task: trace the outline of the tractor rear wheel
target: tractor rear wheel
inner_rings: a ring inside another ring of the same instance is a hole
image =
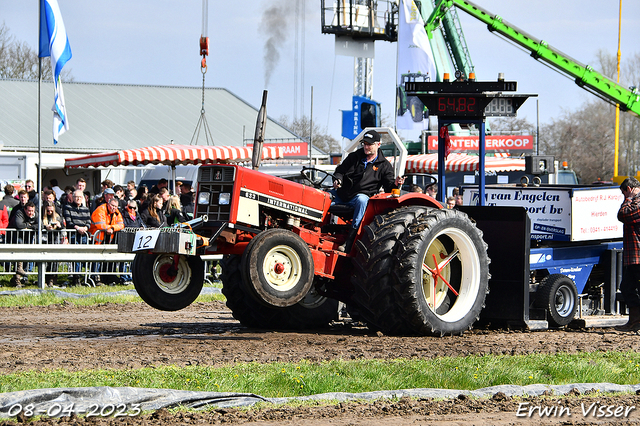
[[[174,311],[182,309],[190,305],[199,295],[202,289],[204,281],[204,263],[200,257],[168,254],[147,254],[137,253],[132,264],[132,275],[135,288],[141,298],[148,304],[157,309],[165,311]]]
[[[348,311],[356,314],[357,320],[364,320],[371,330],[383,330],[390,334],[399,334],[406,330],[401,319],[394,310],[395,301],[393,292],[392,271],[396,266],[395,254],[398,249],[398,243],[406,231],[407,227],[419,217],[434,208],[420,206],[406,206],[382,215],[376,216],[372,222],[364,227],[363,236],[355,243],[356,249],[356,255],[353,259],[354,272],[351,277],[351,282],[354,292],[348,304]]]
[[[471,221],[466,214],[454,209],[434,209],[411,224],[400,243],[393,275],[396,303],[393,318],[401,317],[407,332],[422,335],[451,335],[460,334],[469,329],[478,318],[488,292],[489,260],[486,250],[487,245],[482,238],[482,233]]]
[[[220,263],[222,270],[221,278],[223,285],[222,292],[227,299],[226,305],[232,311],[233,317],[246,327],[263,329],[280,330],[301,330],[325,327],[332,321],[338,319],[338,301],[321,296],[316,292],[314,287],[296,304],[286,307],[276,307],[261,303],[245,291],[246,285],[242,283],[241,264],[241,257],[236,255],[229,255],[224,257]]]

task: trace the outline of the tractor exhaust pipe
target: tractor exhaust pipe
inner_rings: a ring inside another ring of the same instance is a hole
[[[208,216],[207,215],[203,215],[203,216],[198,217],[182,223],[177,223],[172,226],[174,228],[189,229],[193,229],[198,228],[205,224],[208,220]]]
[[[252,159],[252,166],[253,170],[258,170],[260,165],[262,153],[262,149],[264,142],[264,138],[266,123],[267,116],[266,115],[266,110],[267,90],[263,90],[262,103],[258,113],[255,134],[254,139]]]

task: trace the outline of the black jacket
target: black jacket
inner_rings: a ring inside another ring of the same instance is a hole
[[[147,227],[154,228],[159,228],[167,226],[167,220],[162,210],[157,210],[156,212],[158,216],[158,220],[151,216],[148,209],[141,212],[140,216],[143,222]]]
[[[339,165],[336,168],[334,176],[342,181],[342,185],[337,191],[338,196],[343,200],[347,201],[357,194],[361,193],[371,197],[379,192],[380,187],[384,188],[385,192],[391,192],[392,189],[396,188],[393,168],[389,161],[385,158],[381,150],[378,150],[378,156],[372,163],[368,163],[366,169],[364,163],[365,158],[364,149],[362,148],[348,155],[346,159]]]
[[[169,214],[167,219],[167,223],[170,227],[176,223],[182,223],[187,221],[187,220],[185,216],[181,210],[174,208],[169,212]]]
[[[20,230],[26,230],[24,229],[35,231],[37,230],[38,220],[38,214],[36,213],[33,218],[28,216],[24,209],[21,209],[14,217],[13,224],[10,223],[9,227],[14,228]]]
[[[129,227],[140,228],[146,227],[143,220],[141,215],[140,214],[136,215],[135,219],[132,219],[129,213],[125,212],[122,216],[123,216],[123,222],[125,227]]]

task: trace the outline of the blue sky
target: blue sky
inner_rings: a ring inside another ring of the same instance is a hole
[[[202,0],[111,0],[107,2],[80,0],[58,0],[74,55],[67,65],[78,82],[189,86],[201,87],[202,83],[198,42],[202,28]],[[293,0],[214,1],[209,1],[208,30],[211,45],[206,76],[206,87],[224,87],[255,106],[259,107],[263,89],[269,89],[267,113],[273,118],[294,114],[294,24],[288,15],[283,16],[279,60],[271,66],[269,84],[265,88],[265,34],[262,19],[267,7],[286,4],[292,15]],[[601,49],[615,55],[618,41],[618,0],[612,0],[476,0],[477,4],[585,64],[594,64],[597,51]],[[525,53],[489,32],[484,24],[459,11],[460,19],[476,70],[478,80],[494,80],[501,71],[508,80],[518,80],[520,93],[539,93],[540,122],[545,124],[565,110],[572,110],[593,97],[570,80],[531,58]],[[334,36],[320,34],[320,1],[306,0],[305,43],[304,101],[298,89],[298,116],[303,102],[305,115],[310,115],[311,86],[313,86],[313,119],[340,140],[342,109],[349,109],[353,90],[353,58],[334,55]],[[396,52],[395,44],[376,41],[374,67],[373,97],[382,104],[383,115],[392,115],[394,109]],[[11,34],[36,48],[38,33],[38,0],[0,0],[0,19],[9,27]],[[622,60],[640,52],[640,0],[623,0],[622,37]],[[528,100],[518,114],[532,122],[536,122],[536,101]],[[403,132],[402,136],[413,139],[419,136]],[[199,117],[194,117],[194,129]]]

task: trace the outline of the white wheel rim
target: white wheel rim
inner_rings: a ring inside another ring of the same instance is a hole
[[[265,256],[262,269],[264,278],[269,286],[279,292],[285,292],[290,290],[296,286],[299,281],[302,270],[302,262],[297,252],[290,247],[285,245],[278,245],[270,250]]]
[[[572,291],[567,286],[563,285],[558,288],[555,295],[555,305],[557,313],[562,317],[567,317],[573,312],[574,304],[574,300]]]
[[[446,254],[445,246],[436,238],[429,246],[425,255],[425,259],[423,263],[423,290],[425,298],[431,310],[435,312],[442,304],[445,300],[447,295],[448,287],[442,279],[435,279],[432,273],[425,268],[424,264],[433,269],[435,265],[433,259],[434,254],[437,260],[441,261]],[[441,275],[450,283],[451,269],[448,264],[441,272]]]
[[[481,267],[477,250],[469,235],[457,228],[446,228],[440,232],[429,242],[423,259],[422,274],[422,288],[425,301],[429,309],[441,320],[447,322],[455,322],[465,317],[472,308],[477,298],[480,286]],[[440,314],[435,313],[445,300],[448,293],[454,294],[442,278],[451,284],[458,293],[455,301],[448,311]],[[461,266],[460,282],[451,283],[451,262],[459,262]],[[448,252],[439,237],[448,236],[454,243],[454,249]],[[434,262],[433,255],[435,255],[438,268]],[[435,269],[440,269],[439,274],[434,273]]]
[[[155,259],[153,267],[153,275],[154,281],[159,288],[163,291],[170,294],[179,294],[185,291],[188,287],[191,281],[191,269],[185,256],[180,256],[177,266],[177,272],[175,276],[166,273],[166,269],[172,266],[174,262],[174,255],[161,255]]]

